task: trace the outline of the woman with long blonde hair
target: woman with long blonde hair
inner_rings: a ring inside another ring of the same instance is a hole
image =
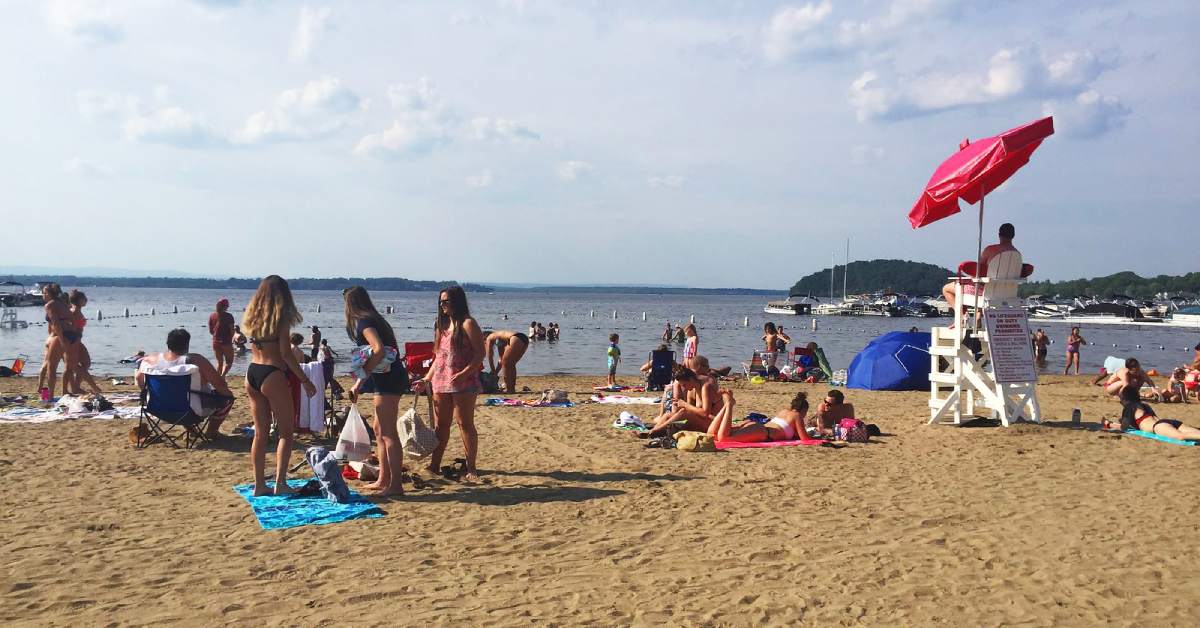
[[[254,433],[251,450],[256,496],[272,493],[265,481],[265,461],[272,416],[278,427],[278,438],[275,481],[273,493],[277,495],[296,492],[287,485],[286,479],[293,440],[297,405],[301,385],[308,396],[316,394],[315,386],[302,371],[291,349],[290,330],[304,320],[295,305],[288,283],[276,274],[263,279],[247,306],[241,326],[250,337],[252,356],[246,375],[246,389],[249,396],[254,423]]]
[[[439,293],[438,314],[435,324],[435,358],[426,377],[418,381],[417,393],[431,386],[433,394],[435,423],[439,444],[431,456],[429,470],[434,473],[439,473],[441,460],[448,442],[452,421],[459,424],[465,452],[466,464],[464,481],[477,482],[476,462],[478,450],[478,435],[473,419],[476,400],[482,389],[479,374],[483,370],[484,338],[481,328],[470,313],[465,293],[461,286],[453,286]]]

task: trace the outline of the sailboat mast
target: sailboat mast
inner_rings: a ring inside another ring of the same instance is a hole
[[[836,265],[836,249],[831,256],[830,285],[830,303],[833,303],[835,292],[834,294],[835,284],[834,273]]]
[[[845,301],[847,296],[847,280],[849,261],[849,238],[847,238],[846,245],[846,254],[844,271],[843,280],[843,301]]]

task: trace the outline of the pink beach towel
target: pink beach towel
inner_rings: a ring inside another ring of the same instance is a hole
[[[748,448],[763,448],[786,447],[802,445],[812,446],[825,444],[828,441],[817,439],[805,439],[801,440],[752,442],[722,441],[714,443],[717,450],[727,449]]]

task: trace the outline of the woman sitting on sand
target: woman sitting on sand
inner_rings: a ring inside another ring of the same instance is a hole
[[[701,377],[687,367],[679,367],[675,374],[674,398],[671,411],[664,414],[657,418],[653,427],[644,437],[660,436],[674,421],[685,421],[688,429],[696,431],[707,431],[716,415],[721,409],[723,402],[715,379]],[[690,391],[696,393],[696,402],[690,402],[685,398]]]
[[[809,407],[806,393],[798,391],[791,401],[789,406],[776,412],[774,417],[762,424],[752,421],[745,421],[733,424],[734,401],[732,391],[722,389],[721,394],[724,399],[724,405],[713,421],[707,433],[717,442],[726,441],[747,442],[788,441],[806,437],[804,430],[805,416]]]
[[[277,425],[276,471],[273,491],[276,495],[294,493],[295,489],[288,487],[286,480],[293,441],[300,388],[310,397],[316,394],[316,387],[303,372],[293,351],[290,335],[291,329],[303,320],[295,305],[287,282],[276,274],[263,279],[246,308],[242,326],[251,336],[252,356],[246,375],[246,387],[254,422],[254,432],[251,450],[255,496],[272,493],[265,480],[265,461],[272,418]]]

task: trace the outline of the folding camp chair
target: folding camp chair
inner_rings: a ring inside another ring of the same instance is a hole
[[[652,351],[649,355],[651,366],[649,373],[647,374],[646,389],[649,391],[662,391],[672,380],[672,374],[675,363],[673,351],[665,350],[659,351]]]
[[[434,357],[434,342],[406,342],[404,347],[405,351],[405,365],[410,377],[414,380],[427,374],[432,364]]]
[[[166,442],[175,448],[179,448],[178,438],[183,438],[185,448],[193,448],[196,444],[209,441],[204,432],[209,418],[227,411],[233,402],[233,398],[203,391],[191,390],[191,375],[159,375],[145,374],[145,385],[140,394],[141,407],[136,447],[141,448],[156,442]],[[198,414],[193,408],[191,402],[193,395],[199,399],[201,407],[212,412]]]
[[[755,376],[768,377],[767,357],[773,353],[755,350],[749,362],[743,362],[742,366],[745,374],[748,379]]]

